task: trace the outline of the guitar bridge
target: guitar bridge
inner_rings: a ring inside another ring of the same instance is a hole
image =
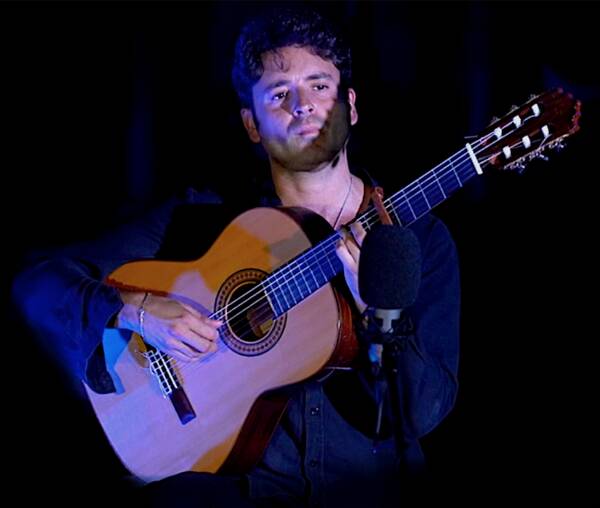
[[[171,363],[172,360],[165,354],[149,346],[146,346],[150,349],[144,353],[149,363],[150,372],[157,381],[164,398],[169,398],[180,420],[183,425],[196,418],[196,414],[180,382],[176,372]]]

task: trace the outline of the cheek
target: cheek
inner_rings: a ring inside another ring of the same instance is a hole
[[[260,119],[259,128],[259,132],[263,135],[282,133],[287,131],[287,124],[289,123],[285,116],[279,112],[265,112]]]

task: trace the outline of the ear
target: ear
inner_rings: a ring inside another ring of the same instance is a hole
[[[356,91],[352,88],[348,88],[348,103],[350,107],[350,115],[351,125],[355,125],[358,120],[358,115],[355,103],[356,101]]]
[[[242,121],[246,130],[251,141],[255,143],[260,143],[261,139],[255,122],[253,114],[251,109],[247,108],[243,108],[240,112],[241,113]]]

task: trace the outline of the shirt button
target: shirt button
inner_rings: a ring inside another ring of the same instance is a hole
[[[310,412],[311,416],[318,416],[320,412],[320,408],[317,406],[310,408]]]
[[[311,461],[310,459],[309,466],[312,467],[316,467],[319,463],[319,461],[314,459],[312,459]]]

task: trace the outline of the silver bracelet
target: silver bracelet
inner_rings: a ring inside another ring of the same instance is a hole
[[[144,296],[140,305],[139,312],[138,310],[140,336],[141,336],[143,340],[145,338],[144,325],[144,320],[145,310],[144,306],[149,295],[149,293],[145,292]]]

